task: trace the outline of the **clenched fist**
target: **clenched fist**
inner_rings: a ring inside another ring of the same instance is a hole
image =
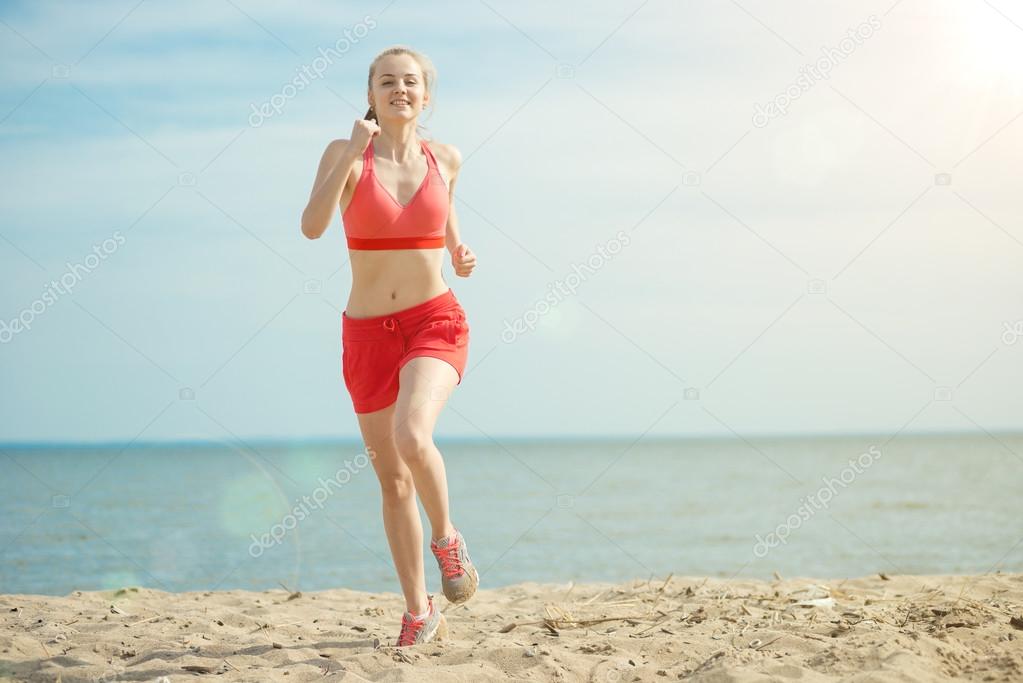
[[[350,146],[360,152],[364,152],[369,145],[371,139],[380,134],[381,129],[374,120],[364,119],[355,120],[350,138]]]
[[[456,275],[462,277],[468,277],[476,265],[476,256],[465,243],[460,243],[452,253],[452,264]]]

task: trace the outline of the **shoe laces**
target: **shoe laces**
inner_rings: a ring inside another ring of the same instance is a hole
[[[433,552],[440,562],[442,574],[447,578],[454,578],[464,573],[460,558],[460,544],[456,535],[446,547],[439,547],[434,544],[432,546]]]
[[[403,616],[400,634],[398,640],[398,646],[405,646],[414,644],[418,633],[423,627],[427,619],[417,620],[408,613]]]

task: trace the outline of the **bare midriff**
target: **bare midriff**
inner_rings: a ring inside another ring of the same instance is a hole
[[[345,311],[349,318],[360,318],[385,315],[411,307],[447,291],[450,286],[443,280],[442,271],[443,259],[446,249],[442,248],[425,249],[373,250],[349,250],[352,273],[352,287]]]

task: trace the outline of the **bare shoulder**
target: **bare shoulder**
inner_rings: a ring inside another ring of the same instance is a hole
[[[455,145],[432,140],[427,143],[439,163],[447,171],[449,176],[456,176],[462,164],[462,157],[460,152]]]
[[[328,143],[324,155],[329,156],[336,157],[341,155],[347,147],[350,141],[347,139],[334,139]]]
[[[334,139],[329,142],[322,156],[321,167],[329,168],[340,160],[348,148],[351,141],[348,139]],[[362,158],[355,159],[354,168],[357,174],[361,172],[362,162]]]

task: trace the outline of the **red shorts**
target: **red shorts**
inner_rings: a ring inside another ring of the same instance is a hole
[[[423,356],[438,358],[452,365],[457,372],[459,385],[468,359],[469,329],[464,311],[450,288],[443,293],[414,306],[390,314],[364,318],[351,318],[342,312],[342,366],[345,385],[351,396],[356,414],[374,412],[390,405],[396,400],[399,389],[399,371],[411,358]]]

